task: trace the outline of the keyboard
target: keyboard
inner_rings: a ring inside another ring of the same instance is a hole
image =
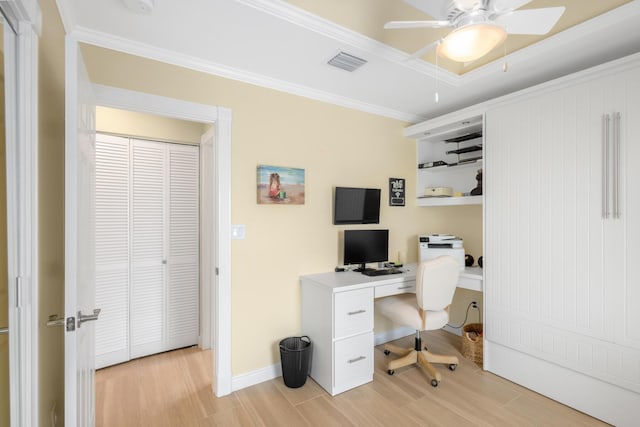
[[[397,269],[373,269],[371,270],[366,270],[362,272],[364,275],[371,276],[378,276],[394,274],[398,274],[402,273],[402,271]]]

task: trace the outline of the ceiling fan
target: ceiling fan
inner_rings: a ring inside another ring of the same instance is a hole
[[[437,53],[458,62],[472,62],[487,54],[506,39],[507,34],[519,34],[542,35],[548,33],[555,25],[565,11],[565,7],[555,7],[521,10],[516,10],[533,0],[403,0],[407,3],[436,19],[427,21],[392,21],[385,24],[384,29],[433,28],[454,28],[447,36],[432,43],[412,54],[410,58],[418,58],[433,48],[437,48]]]

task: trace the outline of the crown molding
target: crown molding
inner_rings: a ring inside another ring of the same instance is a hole
[[[366,52],[376,55],[382,59],[386,60],[432,77],[436,77],[436,65],[418,58],[409,60],[410,54],[391,47],[361,34],[345,28],[281,0],[234,0],[237,2],[254,8],[294,24],[347,44]],[[537,58],[543,55],[547,55],[559,46],[578,40],[588,34],[614,26],[632,16],[640,16],[640,1],[636,0],[630,2],[527,47],[518,50],[506,56],[506,60],[513,66],[526,62],[532,58]],[[481,79],[494,76],[498,73],[502,73],[502,61],[496,60],[466,73],[459,75],[443,68],[439,68],[437,77],[440,81],[455,87],[466,85]]]
[[[56,3],[63,26],[66,34],[70,34],[76,26],[76,22],[75,15],[72,8],[69,4],[69,0],[56,0]]]
[[[462,83],[459,75],[443,68],[438,69],[434,64],[417,58],[409,59],[412,55],[349,29],[281,0],[233,0],[236,2],[255,9],[319,34],[373,55],[385,60],[435,78],[436,72],[439,80],[453,86],[460,86]]]
[[[204,60],[198,58],[112,35],[96,31],[83,27],[76,27],[70,35],[80,42],[114,50],[125,53],[150,59],[209,74],[256,85],[324,102],[403,121],[413,123],[424,120],[424,117],[409,113],[385,108],[328,92],[322,91],[305,86],[251,72]]]

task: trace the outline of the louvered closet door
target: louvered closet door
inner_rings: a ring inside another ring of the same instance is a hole
[[[171,349],[197,344],[199,329],[199,175],[199,148],[194,146],[168,144],[169,182],[169,226],[167,304],[167,347]]]
[[[131,301],[130,308],[131,328],[131,358],[144,356],[165,350],[164,342],[166,313],[165,308],[165,272],[166,260],[165,235],[166,231],[165,210],[166,200],[165,185],[165,145],[160,143],[136,140],[132,140],[131,161],[132,167],[131,200]]]
[[[96,139],[96,306],[103,309],[95,326],[96,342],[95,341],[96,369],[129,360],[129,139],[97,134]]]

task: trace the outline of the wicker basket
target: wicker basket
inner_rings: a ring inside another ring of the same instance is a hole
[[[483,360],[483,327],[482,323],[471,323],[473,324],[468,324],[463,327],[462,340],[462,348],[461,352],[464,357],[478,364],[482,364]]]

